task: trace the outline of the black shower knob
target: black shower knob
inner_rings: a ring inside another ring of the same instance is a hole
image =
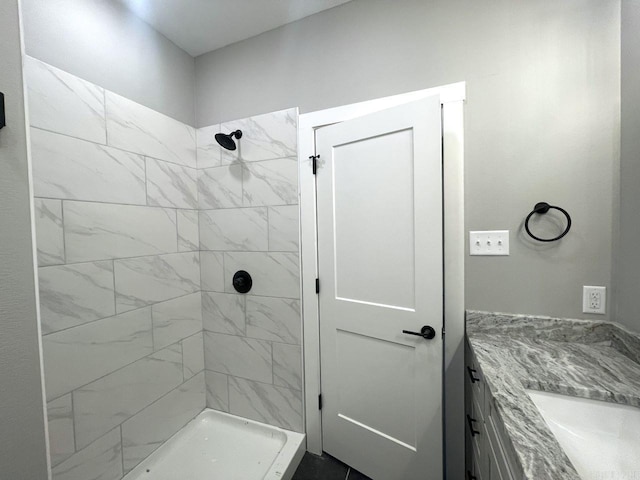
[[[233,279],[233,285],[236,291],[240,293],[246,293],[250,291],[252,287],[252,279],[249,273],[243,270],[239,270],[234,274]]]

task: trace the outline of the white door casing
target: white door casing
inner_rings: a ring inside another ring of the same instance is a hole
[[[319,300],[320,318],[323,449],[377,480],[442,479],[442,462],[443,276],[442,165],[441,103],[438,95],[316,130],[316,152],[319,156],[317,178],[318,266],[321,288]],[[434,327],[436,334],[431,340],[406,334],[401,330],[419,331],[425,324]]]

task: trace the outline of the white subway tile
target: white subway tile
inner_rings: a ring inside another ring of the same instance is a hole
[[[241,160],[245,162],[249,162],[293,156],[297,155],[297,109],[294,108],[255,116],[239,120],[222,123],[220,127],[222,132],[227,133],[240,129],[243,134],[241,139],[235,141],[239,148],[235,151],[221,150],[223,163],[227,164]]]
[[[177,345],[154,353],[81,388],[73,392],[74,414],[77,447],[82,448],[101,436],[112,428],[120,424],[182,383],[183,382],[181,346]]]
[[[211,209],[241,207],[243,202],[242,179],[243,174],[242,165],[234,164],[234,165],[198,170],[198,191],[199,205],[200,209]]]
[[[177,298],[152,305],[153,334],[154,342],[154,349],[160,349],[184,339],[202,330],[202,311],[201,294],[198,292],[193,294]]]
[[[301,327],[302,323],[300,309],[300,301],[295,299],[251,296],[246,297],[246,334],[250,337],[297,345],[301,344]]]
[[[230,252],[225,254],[224,260],[225,270],[225,290],[230,293],[234,292],[232,281],[234,273],[239,270],[245,270],[251,274],[253,281],[253,285],[249,295],[258,295],[293,298],[299,298],[300,292],[298,254],[293,253],[265,252]]]
[[[65,201],[63,203],[66,253],[67,262],[79,262],[175,252],[177,248],[176,216],[175,210],[151,207]]]
[[[203,371],[123,423],[122,430],[124,468],[126,472],[132,469],[202,411],[205,407],[205,379]]]
[[[272,361],[271,346],[269,342],[236,336],[221,334],[205,331],[204,336],[205,360],[205,369],[225,373],[268,383],[272,383]]]
[[[199,233],[198,210],[177,210],[177,217],[178,239],[178,251],[182,252],[187,251],[199,251]]]
[[[200,279],[199,256],[198,252],[179,253],[115,260],[114,265],[116,296],[116,307],[118,312],[125,311],[188,294],[200,290]]]
[[[42,333],[50,333],[113,315],[115,314],[115,303],[113,265],[111,261],[101,261],[97,262],[43,267],[39,268],[39,280]]]
[[[238,294],[234,294],[207,292],[203,292],[202,297],[202,303],[203,321],[204,329],[212,332],[225,333],[235,335],[245,335],[245,297]]]
[[[104,102],[104,90],[97,86],[33,58],[26,56],[24,62],[24,70],[28,93],[29,120],[31,125],[37,127],[102,144],[106,143],[105,111]]]
[[[268,236],[267,213],[266,208],[240,208],[238,209],[206,210],[200,212],[200,246],[201,250],[232,251],[266,251],[268,246]]]
[[[298,171],[296,158],[280,159],[243,164],[243,206],[280,205],[298,204]]]
[[[34,198],[35,217],[36,239],[39,266],[55,265],[65,263],[64,238],[63,231],[62,208],[62,202],[59,200]]]
[[[49,441],[52,465],[57,465],[75,453],[75,447],[73,417],[71,393],[52,401],[47,404],[47,413]]]
[[[149,205],[156,206],[183,208],[193,209],[198,208],[198,203],[197,180],[196,169],[174,164],[169,162],[146,158],[147,198]]]
[[[144,158],[138,155],[83,140],[32,128],[31,137],[34,192],[36,196],[66,199],[142,205],[146,205]]]
[[[224,279],[224,269],[223,264],[224,254],[221,252],[200,251],[201,271],[201,286],[203,291],[215,291],[222,292],[225,290]]]
[[[300,391],[247,380],[241,378],[229,377],[229,399],[230,413],[287,429],[299,432],[303,431],[302,412],[302,395]]]
[[[149,354],[153,351],[152,342],[151,311],[147,308],[111,317],[48,335],[43,337],[43,357],[47,399],[54,399]]]
[[[269,227],[269,251],[283,251],[298,252],[299,236],[299,216],[298,205],[269,207],[268,211]]]
[[[120,428],[115,428],[67,460],[52,469],[53,480],[118,480],[123,476],[122,463],[122,450]]]
[[[143,155],[172,162],[176,164],[196,168],[196,144],[195,129],[181,122],[111,92],[106,91],[106,120],[109,145]]]
[[[297,345],[293,345],[274,343],[272,344],[273,354],[273,365],[274,385],[286,387],[298,390],[302,390],[302,360],[301,347]]]
[[[182,341],[183,361],[183,374],[185,379],[188,379],[204,370],[204,343],[203,332],[200,332]]]

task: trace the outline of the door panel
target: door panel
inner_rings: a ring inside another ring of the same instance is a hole
[[[319,299],[320,306],[322,417],[324,450],[376,480],[442,480],[442,331],[443,305],[441,113],[439,97],[433,97],[320,129],[316,133],[316,148],[320,158],[317,174],[318,262],[322,288]],[[401,330],[419,331],[423,325],[432,325],[437,335],[431,340],[405,334]]]

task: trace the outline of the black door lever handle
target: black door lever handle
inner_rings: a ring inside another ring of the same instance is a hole
[[[402,333],[424,337],[422,338],[426,339],[432,339],[435,337],[436,333],[434,329],[430,326],[423,326],[420,332],[416,332],[405,330],[402,331]]]

